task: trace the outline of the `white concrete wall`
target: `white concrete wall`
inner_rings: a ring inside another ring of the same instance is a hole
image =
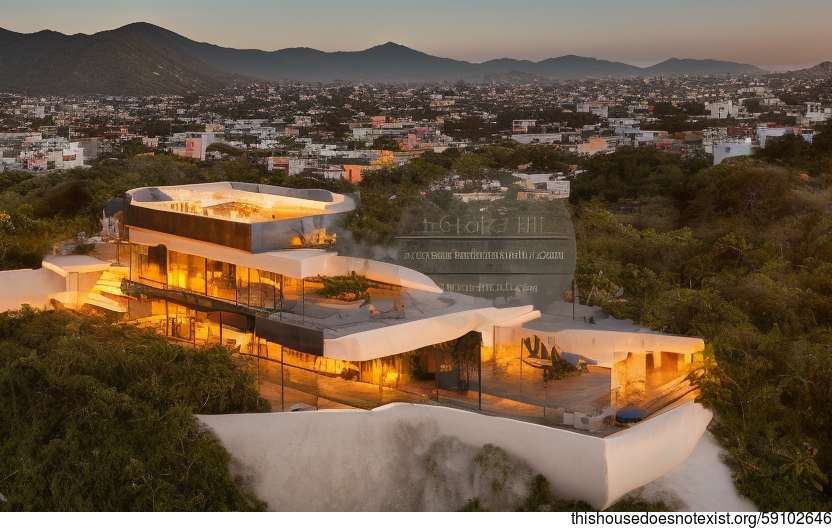
[[[661,334],[593,329],[571,329],[549,332],[527,328],[500,326],[498,330],[499,344],[518,343],[520,338],[535,333],[542,339],[552,337],[554,341],[563,351],[580,355],[597,360],[599,366],[611,368],[615,362],[625,357],[627,352],[639,353],[664,351],[684,354],[686,363],[691,361],[691,354],[704,350],[704,340],[697,338]]]
[[[470,331],[478,331],[483,335],[483,346],[493,346],[492,331],[495,325],[514,320],[522,320],[523,316],[536,317],[539,313],[531,305],[498,309],[492,307],[478,308],[435,316],[353,333],[333,339],[324,339],[324,357],[349,361],[364,361],[403,353],[459,338]]]
[[[22,270],[0,271],[0,312],[19,309],[23,304],[28,304],[35,308],[44,308],[49,296],[66,290],[66,282],[65,278],[45,268],[34,270],[28,269]]]
[[[787,127],[765,128],[761,127],[757,129],[758,140],[760,149],[765,148],[767,138],[777,137],[781,137],[787,134],[794,134],[794,127]]]
[[[604,507],[611,505],[616,499],[634,489],[652,482],[685,461],[693,451],[713,416],[711,412],[700,405],[691,402],[654,417],[643,423],[611,436],[605,439],[606,453],[608,499]]]
[[[417,271],[398,265],[367,259],[342,256],[331,256],[325,263],[325,267],[320,274],[332,276],[337,275],[347,275],[353,272],[364,275],[369,279],[389,284],[398,285],[413,289],[440,293],[444,292],[429,277]]]
[[[677,511],[746,512],[754,512],[758,511],[754,503],[739,494],[733,482],[731,468],[724,462],[728,454],[711,432],[706,431],[687,460],[660,478],[636,491],[642,499],[652,502],[662,500]]]
[[[567,344],[561,344],[562,349],[598,360],[600,366],[612,367],[619,358],[615,353],[628,352],[641,353],[651,351],[661,351],[678,353],[686,355],[686,362],[690,362],[692,353],[704,350],[704,341],[699,338],[637,332],[626,332],[595,330],[564,330],[556,333],[556,342]]]
[[[735,141],[733,142],[721,142],[714,145],[713,146],[714,165],[717,165],[726,159],[731,157],[751,155],[752,151],[752,144],[749,142],[743,142]]]
[[[213,429],[231,454],[235,469],[248,479],[255,493],[277,510],[370,510],[382,508],[406,492],[400,460],[412,452],[425,452],[429,441],[443,435],[456,437],[463,443],[479,447],[490,443],[525,461],[550,481],[553,492],[565,498],[583,499],[598,508],[607,507],[624,494],[662,475],[686,459],[700,438],[712,413],[691,402],[604,439],[565,430],[442,407],[405,404],[392,404],[370,411],[341,410],[287,413],[205,416],[198,417]]]

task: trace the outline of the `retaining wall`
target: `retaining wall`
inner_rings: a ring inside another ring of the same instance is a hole
[[[231,454],[236,470],[248,478],[253,490],[273,508],[299,511],[324,510],[382,509],[401,486],[397,480],[397,460],[412,452],[427,449],[426,444],[441,435],[456,437],[464,443],[479,447],[490,443],[525,461],[550,481],[553,492],[564,498],[583,499],[597,508],[606,508],[626,493],[659,477],[685,460],[693,450],[713,415],[697,403],[689,402],[634,427],[604,438],[504,418],[494,417],[439,406],[392,404],[369,411],[350,410],[211,416],[198,417],[213,429]]]

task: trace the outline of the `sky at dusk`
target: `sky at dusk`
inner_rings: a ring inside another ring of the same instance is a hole
[[[536,60],[572,54],[647,66],[672,58],[710,58],[749,63],[768,69],[780,70],[807,67],[832,58],[832,33],[828,30],[832,14],[832,0],[582,0],[409,0],[303,0],[200,0],[122,2],[94,0],[41,0],[37,2],[16,2],[0,7],[0,27],[25,34],[47,29],[69,34],[99,32],[135,22],[150,22],[194,40],[235,48],[255,48],[269,51],[291,47],[309,47],[325,51],[355,51],[392,41],[432,55],[476,62],[503,57]]]

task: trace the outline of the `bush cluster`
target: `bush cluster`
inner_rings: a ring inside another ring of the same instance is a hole
[[[243,488],[229,473],[229,456],[214,435],[200,424],[193,413],[235,413],[267,410],[268,402],[259,398],[255,376],[235,366],[227,349],[216,347],[203,350],[188,350],[140,330],[101,319],[63,311],[41,312],[28,309],[0,314],[0,408],[4,409],[0,427],[0,492],[5,499],[0,504],[0,511],[195,511],[262,510],[266,506]]]

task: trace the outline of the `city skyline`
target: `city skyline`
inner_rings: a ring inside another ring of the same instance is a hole
[[[49,0],[34,5],[21,3],[4,8],[2,28],[21,33],[51,30],[67,34],[92,33],[114,29],[135,22],[149,22],[194,40],[231,48],[271,50],[305,46],[325,51],[358,51],[391,41],[431,55],[475,62],[506,57],[534,61],[566,55],[588,56],[646,67],[670,58],[716,59],[753,64],[772,71],[802,68],[832,59],[832,49],[825,34],[824,22],[832,13],[832,4],[818,0],[801,0],[784,15],[782,3],[771,0],[724,2],[704,0],[695,4],[668,6],[666,1],[646,0],[624,3],[602,0],[586,6],[572,0],[552,3],[535,0],[522,0],[509,5],[492,1],[461,0],[451,4],[430,0],[404,6],[376,0],[359,0],[348,4],[329,0],[320,0],[305,4],[250,0],[237,10],[215,0],[172,4],[154,0],[135,5],[115,4],[98,0],[81,1],[71,5]]]

